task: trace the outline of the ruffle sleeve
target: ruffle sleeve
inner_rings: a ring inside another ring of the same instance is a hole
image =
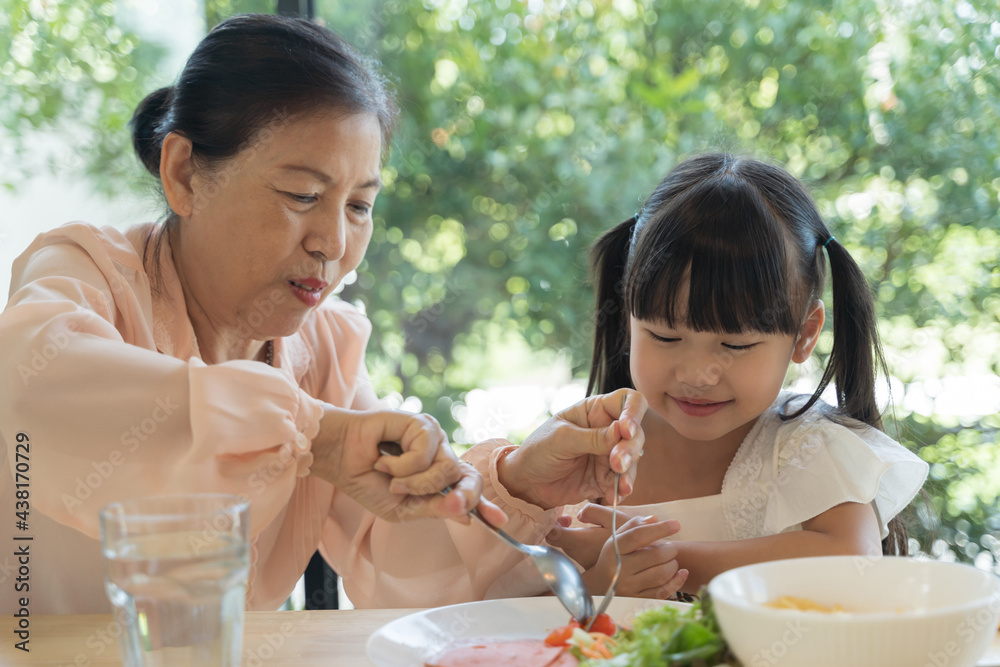
[[[888,535],[888,522],[907,506],[919,491],[927,477],[928,464],[884,433],[867,425],[845,426],[817,414],[809,414],[802,419],[779,427],[774,449],[770,479],[762,478],[769,499],[764,514],[764,534],[780,533],[845,502],[871,503],[876,512],[882,539]]]

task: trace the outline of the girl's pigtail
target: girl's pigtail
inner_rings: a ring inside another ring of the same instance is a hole
[[[849,416],[881,430],[883,425],[875,394],[877,375],[880,371],[885,378],[889,376],[878,335],[875,302],[871,288],[863,272],[846,249],[832,237],[824,244],[829,257],[833,299],[833,345],[826,369],[815,396],[819,396],[833,378],[836,387],[838,407]]]
[[[595,282],[596,303],[594,325],[594,344],[591,368],[587,389],[588,396],[595,392],[606,393],[625,387],[632,387],[628,358],[628,335],[623,283],[630,245],[637,218],[633,217],[618,225],[598,239],[591,251],[591,269]]]
[[[824,244],[828,254],[833,295],[833,346],[823,377],[810,403],[815,401],[832,379],[836,384],[838,406],[842,412],[879,430],[884,428],[875,395],[876,378],[879,372],[888,378],[888,371],[878,335],[875,301],[867,279],[846,248],[831,237]],[[883,555],[908,555],[908,531],[899,515],[888,522],[888,535],[882,542]]]

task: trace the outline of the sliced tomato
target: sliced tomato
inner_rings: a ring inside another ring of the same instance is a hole
[[[566,646],[569,638],[572,635],[573,629],[581,627],[579,623],[575,621],[573,621],[567,625],[557,628],[551,632],[545,640],[545,643],[550,646]]]
[[[602,613],[597,616],[590,628],[590,632],[601,633],[610,636],[614,636],[617,631],[617,626],[607,613]]]

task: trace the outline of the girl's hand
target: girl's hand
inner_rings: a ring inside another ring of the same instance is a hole
[[[614,492],[615,473],[622,473],[619,489],[621,498],[631,493],[636,471],[636,465],[644,444],[641,420],[648,406],[644,397],[636,390],[622,389],[612,393],[589,397],[552,417],[530,435],[521,445],[501,460],[498,471],[501,481],[511,494],[545,509],[579,502],[588,498],[603,497],[610,503]]]
[[[605,543],[610,535],[610,529],[599,525],[594,525],[571,527],[571,518],[565,514],[557,518],[557,524],[546,536],[547,543],[560,549],[586,570],[592,568],[597,562]],[[619,513],[618,525],[622,526],[628,521],[629,517]],[[582,520],[582,510],[580,516]]]
[[[687,581],[688,571],[680,568],[677,559],[678,551],[676,545],[666,538],[676,533],[680,527],[676,520],[658,521],[653,517],[626,517],[619,511],[619,522],[625,520],[618,531],[618,543],[623,565],[615,594],[625,596],[664,599],[675,594]],[[593,593],[602,594],[610,586],[616,567],[613,543],[609,536],[602,545],[595,563],[584,572],[584,579]],[[584,540],[591,542],[597,533],[570,533],[579,530],[592,530],[588,527],[584,529],[563,529],[563,539],[552,542],[572,556],[571,549],[579,551]],[[590,517],[601,522],[594,530],[603,530],[610,536],[611,508],[593,505],[585,508]]]
[[[393,522],[430,517],[446,517],[469,523],[468,511],[477,506],[486,519],[496,525],[504,525],[507,516],[497,507],[481,498],[483,479],[477,470],[455,456],[442,429],[432,416],[391,410],[353,411],[326,405],[318,436],[312,441],[314,461],[311,474],[329,481],[379,517]],[[381,441],[399,442],[404,452],[399,456],[382,456],[377,448]],[[450,484],[454,488],[446,497],[437,493]]]
[[[611,535],[611,526],[612,508],[588,502],[578,513],[576,518],[588,525],[571,528],[572,518],[566,514],[557,518],[557,524],[546,536],[547,542],[563,551],[586,570],[592,568],[597,562],[605,543]],[[618,510],[616,524],[619,530],[633,517]]]

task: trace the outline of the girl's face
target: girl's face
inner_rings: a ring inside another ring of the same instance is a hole
[[[362,260],[372,233],[371,211],[380,188],[381,132],[377,117],[368,114],[348,115],[320,114],[292,121],[263,132],[260,140],[211,173],[194,170],[190,178],[190,200],[182,219],[176,261],[186,291],[217,330],[244,332],[239,335],[260,340],[289,335],[298,330],[308,316]]]
[[[781,389],[790,362],[803,362],[811,353],[823,323],[823,302],[817,301],[810,310],[806,323],[798,335],[749,333],[735,335],[696,331],[683,326],[668,327],[665,322],[641,320],[630,316],[630,370],[635,388],[645,396],[651,408],[683,438],[698,441],[715,441],[729,436],[739,443],[746,436],[756,419],[773,403]]]

